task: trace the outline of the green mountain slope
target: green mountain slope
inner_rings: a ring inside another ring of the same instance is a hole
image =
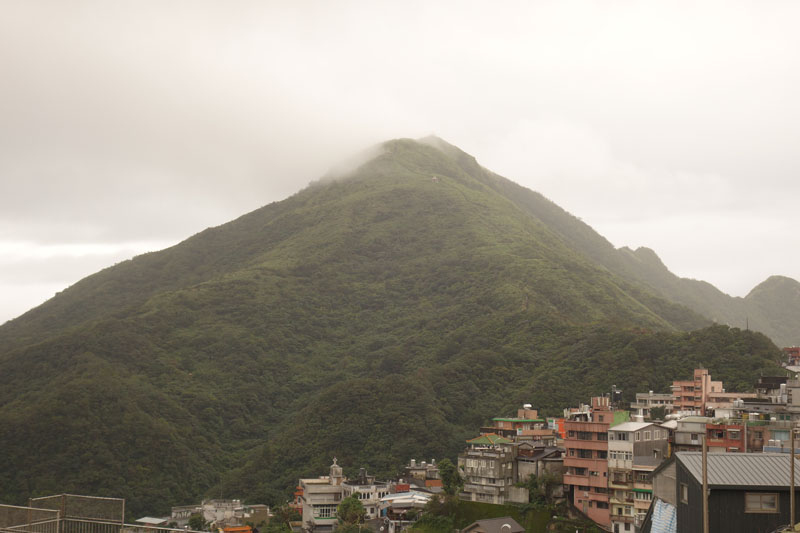
[[[385,475],[411,457],[451,455],[490,417],[528,400],[551,413],[619,384],[628,391],[657,389],[701,363],[735,386],[745,386],[753,371],[776,371],[777,349],[762,335],[718,326],[686,334],[711,322],[629,276],[619,275],[576,245],[577,234],[593,246],[597,240],[581,226],[558,228],[559,209],[534,194],[481,168],[472,157],[437,139],[402,140],[385,143],[378,155],[349,175],[317,182],[292,197],[203,232],[170,249],[137,257],[84,279],[36,309],[0,327],[0,428],[0,501],[22,502],[30,495],[62,491],[127,497],[130,514],[157,514],[206,494],[280,501],[299,475],[317,475],[334,454],[355,469],[362,465]]]
[[[454,154],[458,153],[463,165],[469,166],[472,172],[484,175],[484,182],[513,202],[523,210],[541,221],[569,247],[633,285],[643,285],[660,297],[686,307],[715,322],[741,328],[747,328],[762,332],[782,346],[800,345],[800,297],[800,283],[790,278],[774,276],[757,287],[745,298],[731,297],[707,282],[679,277],[670,272],[653,250],[642,247],[635,250],[625,247],[616,250],[612,244],[586,224],[541,195],[479,167],[473,159],[454,147],[438,141],[439,145]]]

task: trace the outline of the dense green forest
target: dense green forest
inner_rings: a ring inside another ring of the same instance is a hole
[[[403,140],[386,143],[378,155],[350,174],[318,181],[290,198],[201,233],[170,249],[137,257],[82,280],[48,302],[0,328],[0,470],[0,502],[23,503],[28,496],[66,492],[126,497],[130,515],[159,514],[207,495],[274,504],[285,500],[298,477],[322,475],[334,454],[351,472],[363,466],[379,476],[392,475],[411,458],[452,458],[490,417],[511,413],[525,401],[552,415],[617,385],[630,400],[636,391],[666,390],[672,379],[685,378],[701,363],[731,390],[747,390],[760,372],[778,373],[779,349],[763,334],[718,325],[637,278],[598,260],[603,239],[551,203],[480,167],[472,157],[434,138],[423,142]]]

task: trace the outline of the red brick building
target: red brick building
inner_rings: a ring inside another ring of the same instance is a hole
[[[742,423],[719,423],[721,424],[708,423],[706,426],[706,440],[708,447],[709,453],[720,452],[744,452],[747,450],[745,425]]]

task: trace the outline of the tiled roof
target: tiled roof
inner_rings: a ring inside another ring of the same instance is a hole
[[[728,487],[741,486],[764,487],[788,487],[790,479],[790,455],[779,453],[708,453],[708,480],[709,486]],[[702,483],[702,452],[676,452],[677,460],[685,466],[690,474],[698,481]],[[800,473],[800,460],[795,459],[795,471]],[[795,486],[800,488],[800,474],[795,479]]]

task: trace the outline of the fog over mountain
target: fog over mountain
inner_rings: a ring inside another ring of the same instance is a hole
[[[794,200],[800,196],[798,141],[800,137],[800,37],[795,30],[800,6],[791,2],[677,2],[649,6],[634,2],[513,2],[497,5],[415,1],[392,4],[359,1],[271,3],[186,1],[121,3],[11,0],[0,6],[0,254],[0,322],[13,318],[93,272],[143,252],[160,249],[268,203],[286,198],[351,154],[389,138],[439,135],[477,157],[483,165],[546,196],[583,220],[618,247],[651,247],[678,276],[706,280],[730,295],[744,296],[773,274],[800,279]]]

